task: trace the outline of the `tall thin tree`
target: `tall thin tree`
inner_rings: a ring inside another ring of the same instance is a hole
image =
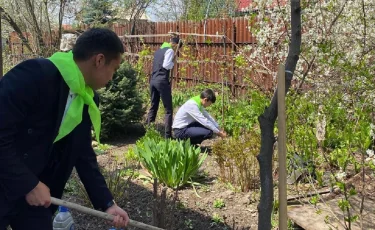
[[[258,119],[261,127],[261,146],[260,153],[257,157],[260,167],[261,195],[260,202],[258,206],[259,215],[258,220],[258,230],[271,230],[271,217],[273,206],[273,189],[272,166],[272,162],[273,148],[275,141],[274,129],[277,116],[278,107],[277,106],[277,89],[274,94],[270,105]],[[301,11],[300,0],[291,0],[291,40],[285,66],[285,93],[287,93],[290,87],[293,76],[299,57],[301,50]]]

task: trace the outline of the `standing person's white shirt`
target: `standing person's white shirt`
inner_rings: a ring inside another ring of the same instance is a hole
[[[171,70],[173,68],[174,64],[173,59],[174,55],[174,51],[173,49],[169,49],[165,52],[164,56],[164,60],[162,65],[164,69]]]

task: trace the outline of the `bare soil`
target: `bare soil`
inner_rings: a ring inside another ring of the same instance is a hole
[[[175,201],[175,192],[167,189],[167,197],[165,215],[166,229],[171,230],[197,229],[198,230],[213,229],[244,230],[257,229],[258,214],[257,207],[259,200],[259,190],[254,190],[247,193],[235,192],[231,186],[219,180],[219,168],[213,156],[209,154],[200,170],[200,176],[199,185],[193,186],[187,186],[178,191],[178,199]],[[127,181],[127,188],[124,197],[124,201],[119,202],[119,205],[127,211],[131,219],[148,224],[152,224],[153,208],[153,186],[152,182],[144,179],[143,175],[147,175],[147,173],[142,167],[138,167],[136,171],[142,176],[135,176],[130,179],[126,177],[123,179]],[[104,170],[114,170],[110,163],[118,160],[143,135],[143,132],[132,132],[124,137],[120,137],[108,143],[114,147],[104,154],[97,157],[99,163]],[[358,193],[371,200],[374,199],[375,191],[374,181],[375,177],[372,170],[366,170],[364,180],[361,173],[348,175],[346,180],[349,187],[355,187]],[[78,230],[101,230],[108,229],[112,226],[103,220],[77,212],[73,210],[72,213]],[[291,206],[293,203],[308,204],[310,199],[306,194],[316,192],[317,187],[313,184],[307,182],[288,186],[288,195],[292,196],[304,194],[299,198],[288,202]],[[64,199],[83,205],[87,205],[87,201],[75,192],[65,193]],[[321,196],[325,200],[330,200],[342,193],[335,191]],[[219,199],[223,199],[224,207],[219,208],[214,208],[214,202]],[[210,148],[215,140],[208,140],[202,143],[202,147]],[[278,196],[277,185],[277,170],[275,170],[274,180],[275,182],[275,201]],[[320,191],[330,190],[328,187],[318,189]],[[119,164],[119,168],[125,168],[129,166]],[[273,221],[276,225],[277,222],[277,214]],[[291,229],[303,229],[298,226],[295,226]],[[127,229],[132,230],[137,228],[129,227]]]
[[[187,186],[178,192],[178,200],[175,200],[175,192],[170,190],[167,191],[166,227],[168,229],[229,229],[257,229],[257,204],[259,197],[259,192],[255,191],[251,193],[234,192],[230,187],[220,182],[218,177],[219,173],[218,168],[213,156],[209,155],[206,159],[200,173],[202,178],[196,186]],[[153,184],[149,181],[134,177],[129,181],[125,201],[118,204],[127,211],[131,219],[152,225],[153,190]],[[106,167],[125,152],[134,145],[139,136],[118,138],[108,144],[116,146],[105,154],[98,156],[98,162],[102,167]],[[76,229],[81,230],[85,229],[98,230],[108,229],[112,226],[103,220],[80,213],[73,210],[72,212],[76,225]],[[63,199],[73,202],[84,205],[85,201],[80,198],[76,193],[66,193]],[[214,201],[218,199],[223,199],[224,207],[220,208],[214,208]],[[206,141],[201,146],[209,147],[213,141]],[[140,174],[148,175],[141,167],[139,170]],[[127,229],[136,229],[129,226]]]

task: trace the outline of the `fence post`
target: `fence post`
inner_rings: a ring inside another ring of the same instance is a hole
[[[287,185],[286,154],[286,125],[285,88],[285,66],[280,64],[278,68],[277,79],[277,90],[278,123],[278,146],[279,168],[279,228],[281,230],[287,230]]]
[[[232,83],[231,92],[233,96],[236,96],[236,81],[235,64],[235,60],[236,59],[232,58],[232,71],[231,69],[232,75]],[[232,55],[235,55],[237,50],[236,47],[236,23],[232,22],[232,32],[231,36],[232,44]]]
[[[225,105],[224,104],[225,93],[224,92],[224,79],[226,76],[226,62],[224,61],[223,66],[224,64],[224,69],[222,77],[222,123],[224,127],[225,122],[224,109]],[[224,60],[226,59],[226,21],[223,20],[223,34],[224,34],[222,39],[223,43],[223,44]],[[227,88],[227,85],[226,86]]]

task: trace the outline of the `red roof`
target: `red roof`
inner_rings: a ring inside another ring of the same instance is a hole
[[[249,8],[249,6],[251,2],[251,0],[237,0],[238,4],[238,10],[241,11],[242,9],[246,9],[248,6]]]
[[[64,30],[72,30],[73,26],[72,28],[72,25],[66,24],[62,24],[63,31]]]
[[[236,11],[243,12],[249,11],[250,5],[251,3],[252,5],[253,0],[236,0],[238,6]],[[268,8],[272,8],[278,5],[285,6],[287,4],[287,0],[273,0],[272,5],[270,6],[268,6]]]

